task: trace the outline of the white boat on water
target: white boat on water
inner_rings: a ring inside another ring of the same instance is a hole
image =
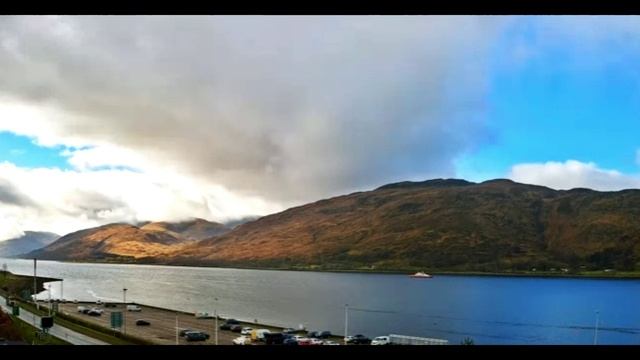
[[[432,275],[427,274],[423,272],[417,272],[417,273],[410,275],[410,277],[415,278],[432,278]]]

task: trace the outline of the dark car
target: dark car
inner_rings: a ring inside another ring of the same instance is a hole
[[[101,316],[102,314],[102,312],[95,310],[89,310],[86,314],[90,316]]]
[[[149,326],[150,324],[150,322],[146,320],[140,319],[138,320],[136,320],[136,325],[139,326]]]
[[[235,325],[239,325],[241,323],[237,320],[233,319],[227,319],[224,324],[220,325],[220,329],[223,330],[231,330],[231,326]]]
[[[370,344],[371,342],[371,340],[365,336],[361,334],[358,334],[347,340],[347,343],[352,344]]]
[[[181,331],[180,329],[179,336],[181,337],[185,337],[187,332],[192,332],[196,330],[190,329],[182,329]]]
[[[268,345],[282,345],[286,337],[285,336],[285,335],[281,333],[264,333],[264,340],[267,346]]]
[[[243,326],[239,324],[234,324],[230,326],[229,330],[233,331],[231,332],[236,332],[240,333],[242,330]]]
[[[317,338],[319,334],[319,332],[315,331],[309,331],[306,336],[309,338]]]
[[[330,331],[321,331],[323,332],[318,332],[316,337],[320,339],[326,339],[332,336],[332,335]]]
[[[185,337],[187,341],[205,341],[211,337],[206,333],[199,331],[191,331],[185,333]]]
[[[287,337],[283,339],[283,345],[298,345],[298,343],[295,338],[291,337]]]

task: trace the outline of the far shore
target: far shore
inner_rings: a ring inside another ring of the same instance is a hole
[[[412,274],[418,271],[424,271],[432,275],[463,276],[502,277],[554,278],[598,279],[623,280],[636,280],[640,279],[640,271],[617,271],[615,270],[607,272],[603,270],[597,271],[586,271],[575,273],[570,272],[566,273],[558,271],[554,272],[550,271],[519,271],[497,272],[465,271],[428,269],[429,268],[419,269],[415,268],[401,269],[332,269],[304,267],[284,267],[280,268],[268,267],[241,266],[239,265],[228,266],[214,265],[202,265],[186,264],[182,263],[174,264],[143,262],[88,261],[49,260],[45,259],[38,259],[42,261],[54,261],[66,263],[97,264],[130,265],[161,266],[170,266],[194,268],[209,268],[274,271],[292,271],[315,272],[340,273],[407,275]],[[32,260],[24,258],[10,258],[13,259]]]

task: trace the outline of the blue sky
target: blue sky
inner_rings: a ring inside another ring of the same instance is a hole
[[[585,50],[575,46],[561,43],[542,47],[534,46],[542,40],[526,22],[521,22],[513,31],[503,34],[492,52],[490,75],[491,90],[486,101],[490,105],[486,120],[494,136],[474,153],[461,157],[457,163],[459,176],[478,180],[505,175],[513,164],[524,163],[573,160],[585,162],[595,162],[600,168],[615,169],[624,173],[637,173],[636,151],[640,148],[640,93],[637,69],[640,62],[640,54],[629,51],[625,44],[610,42],[594,49]],[[525,59],[513,61],[512,51],[518,44],[527,48],[535,48],[532,54],[525,54]]]
[[[62,146],[52,147],[45,147],[36,145],[33,140],[25,136],[16,135],[9,132],[0,132],[0,162],[7,161],[21,167],[31,168],[40,167],[55,167],[63,169],[68,169],[69,165],[66,157],[60,155],[64,148]]]

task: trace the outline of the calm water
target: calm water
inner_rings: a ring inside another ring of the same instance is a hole
[[[599,311],[598,344],[640,344],[640,280],[597,280],[457,276],[439,276],[426,280],[412,279],[403,275],[325,273],[134,265],[84,264],[38,261],[38,275],[64,278],[63,289],[59,283],[54,283],[51,291],[54,298],[63,290],[65,299],[122,301],[122,287],[128,288],[126,300],[194,312],[215,310],[226,316],[297,328],[301,323],[309,329],[328,330],[338,334],[344,334],[345,304],[349,304],[349,334],[362,333],[371,337],[392,333],[448,339],[452,343],[459,343],[464,337],[472,337],[477,344],[593,344],[597,310]],[[28,260],[0,259],[14,273],[32,275],[33,263]]]

